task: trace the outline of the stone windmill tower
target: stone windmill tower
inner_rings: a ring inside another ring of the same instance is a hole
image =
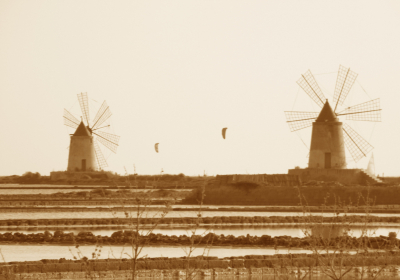
[[[312,126],[312,133],[308,168],[321,168],[328,169],[333,168],[342,169],[346,168],[345,146],[346,146],[354,161],[358,161],[373,149],[371,145],[347,124],[339,121],[339,116],[346,116],[346,120],[381,122],[381,117],[380,100],[376,99],[343,109],[341,112],[337,112],[339,106],[343,105],[344,101],[349,93],[358,75],[348,68],[340,66],[338,73],[333,100],[334,110],[325,97],[311,72],[307,71],[297,82],[300,86],[318,106],[322,108],[320,112],[309,112],[287,111],[285,113],[287,121],[292,132]]]
[[[110,150],[115,153],[118,146],[119,136],[102,131],[102,129],[111,126],[104,123],[113,115],[105,101],[103,103],[92,122],[90,122],[88,99],[87,93],[78,94],[78,99],[82,113],[81,121],[80,121],[64,108],[64,124],[75,129],[75,133],[71,135],[69,151],[68,166],[67,171],[73,172],[76,171],[97,171],[107,167],[107,163],[97,142],[101,143]]]

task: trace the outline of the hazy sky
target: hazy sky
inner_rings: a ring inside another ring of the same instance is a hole
[[[45,174],[67,168],[69,136],[74,131],[63,126],[63,108],[67,109],[80,118],[77,93],[88,92],[92,119],[102,101],[106,99],[112,112],[112,131],[121,136],[120,145],[116,154],[104,150],[110,170],[124,174],[124,165],[131,174],[135,163],[138,174],[158,174],[163,167],[165,173],[203,174],[204,169],[209,175],[236,173],[286,173],[291,167],[307,167],[311,128],[291,134],[283,111],[298,110],[313,111],[318,109],[295,82],[310,68],[327,97],[332,98],[339,64],[348,67],[359,75],[345,105],[352,105],[381,97],[382,123],[347,122],[373,145],[377,173],[400,176],[400,1],[193,1],[189,0],[175,1],[33,1],[1,0],[0,5],[0,105],[1,128],[0,143],[0,175],[21,174],[28,170]],[[356,164],[349,157],[348,166],[366,168],[370,155]],[[222,127],[228,127],[226,141],[221,138]],[[160,143],[158,155],[154,150],[154,143]]]

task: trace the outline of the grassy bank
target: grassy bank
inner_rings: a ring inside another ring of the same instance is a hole
[[[83,190],[76,188],[68,190],[68,192],[56,192],[48,194],[43,194],[39,193],[35,194],[22,194],[13,194],[0,194],[0,205],[6,205],[5,202],[16,201],[30,201],[39,202],[33,204],[38,205],[40,201],[45,201],[52,200],[50,201],[69,200],[80,201],[85,200],[89,201],[92,200],[101,201],[99,200],[108,201],[134,200],[137,198],[147,197],[163,199],[167,197],[171,198],[172,197],[176,199],[181,199],[187,196],[190,192],[190,190],[181,191],[168,189],[153,189],[149,191],[137,191],[131,188],[123,188],[112,190],[105,188],[98,188],[88,190]],[[36,191],[40,193],[40,190]]]
[[[98,185],[114,187],[118,186],[120,187],[132,185],[138,188],[145,188],[149,186],[160,188],[191,188],[199,186],[203,184],[204,180],[211,180],[215,178],[210,176],[205,177],[203,176],[186,176],[182,174],[142,175],[121,175],[109,172],[91,172],[86,175],[82,172],[83,175],[79,178],[73,177],[61,179],[56,179],[52,180],[49,176],[43,176],[38,173],[27,172],[20,176],[16,175],[0,177],[0,186],[3,184],[18,184],[22,185],[26,184],[33,185],[38,185],[42,184],[51,185],[88,185],[86,186],[94,185]],[[74,173],[79,174],[79,171]]]
[[[365,204],[360,196],[367,197],[369,187],[369,197],[373,199],[377,205],[400,205],[400,185],[380,186],[369,186],[371,187],[356,185],[350,186],[346,186],[333,182],[322,183],[313,185],[304,185],[299,187],[285,186],[267,186],[249,182],[239,182],[228,185],[218,187],[210,184],[206,187],[205,196],[203,203],[206,205],[274,205],[299,206],[299,194],[303,197],[308,205],[320,206],[325,204],[330,205],[344,204],[361,205]],[[182,203],[191,204],[196,204],[199,199],[201,192],[200,188],[185,199]]]

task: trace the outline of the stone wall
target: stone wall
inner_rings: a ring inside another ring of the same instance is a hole
[[[288,172],[289,175],[295,176],[299,176],[302,182],[306,182],[314,180],[317,181],[336,181],[341,183],[350,184],[363,184],[363,177],[360,169],[337,169],[331,168],[333,169],[313,168],[307,168],[305,169],[290,169]]]
[[[216,186],[220,186],[225,185],[236,182],[244,181],[257,183],[261,183],[269,185],[284,186],[296,186],[301,184],[300,177],[296,174],[256,174],[251,175],[247,174],[233,174],[229,175],[216,175]]]

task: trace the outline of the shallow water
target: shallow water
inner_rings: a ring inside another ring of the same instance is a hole
[[[73,259],[73,255],[78,256],[78,250],[73,246],[34,245],[1,245],[0,248],[6,262],[17,261],[35,261],[43,259],[58,259],[60,258]],[[252,247],[244,248],[237,248],[227,247],[221,248],[215,247],[210,249],[208,255],[210,256],[225,257],[251,255],[272,255],[277,253],[284,254],[289,252],[286,250],[280,250],[278,252],[270,248],[256,248]],[[150,258],[157,257],[181,257],[186,256],[186,254],[183,247],[175,246],[159,246],[155,247],[145,247],[142,252],[142,255],[146,255]],[[131,254],[131,248],[120,246],[110,246],[112,247],[103,246],[100,258],[121,258],[129,258],[125,253]],[[78,246],[83,256],[90,258],[95,249],[94,245],[90,245],[86,246]],[[193,253],[193,256],[203,255],[205,248],[196,248]],[[299,249],[291,250],[291,253],[311,253],[311,251]]]
[[[110,185],[63,185],[43,184],[0,184],[0,189],[10,187],[14,188],[18,187],[25,188],[33,188],[31,189],[40,188],[50,188],[50,189],[55,187],[60,188],[64,187],[65,188],[74,188],[78,189],[81,187],[101,188],[110,187]],[[141,190],[150,191],[155,190],[159,190],[155,188],[153,189],[138,189]],[[173,189],[178,191],[193,190],[191,189]],[[119,186],[122,190],[126,187],[120,186]]]
[[[45,194],[64,193],[79,192],[86,191],[90,191],[93,189],[81,189],[77,188],[69,189],[53,189],[50,187],[47,189],[40,189],[36,188],[28,189],[2,189],[0,186],[0,195],[17,195],[38,194]],[[159,189],[128,189],[132,192],[150,192],[159,191]],[[178,191],[191,191],[191,189],[166,189],[166,191],[171,191],[169,190]],[[117,189],[107,189],[110,191],[117,191]],[[93,186],[94,188],[97,186]]]
[[[3,195],[19,195],[38,194],[45,194],[64,193],[68,193],[86,191],[92,191],[89,189],[0,189],[0,194]]]
[[[36,206],[39,207],[49,207],[47,208],[56,207],[63,207],[67,208],[80,207],[85,207],[90,208],[101,207],[105,208],[112,207],[116,207],[121,206],[121,202],[116,204],[104,205],[91,205],[87,204],[71,205],[42,205]],[[247,208],[251,210],[254,209],[264,208],[266,206],[224,206],[212,205],[208,205],[203,207],[203,209],[206,209],[231,208],[233,207],[243,209],[243,208]],[[178,208],[189,209],[195,208],[196,209],[200,207],[197,205],[181,205],[176,205],[170,206],[174,209]],[[165,207],[165,205],[162,205],[152,204],[151,207]],[[25,206],[28,207],[36,207],[35,205],[28,205],[30,206]],[[163,198],[156,198],[156,200],[160,200]],[[96,200],[91,201],[96,203]],[[22,206],[17,206],[20,207]]]

